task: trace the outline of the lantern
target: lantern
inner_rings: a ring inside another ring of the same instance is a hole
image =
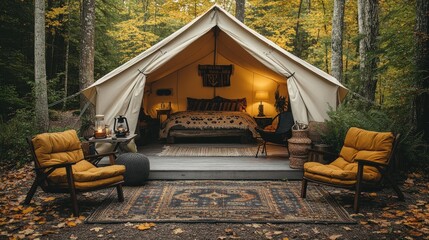
[[[95,128],[94,137],[98,139],[101,138],[106,138],[107,136],[106,131],[106,127],[104,121],[104,115],[96,115],[95,126]]]
[[[114,130],[117,138],[118,137],[125,137],[128,135],[129,131],[129,127],[128,122],[126,118],[120,115],[116,118],[115,119],[114,126]]]

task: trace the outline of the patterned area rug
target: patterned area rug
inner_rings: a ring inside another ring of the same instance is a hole
[[[117,201],[116,190],[112,192],[101,205],[87,218],[86,222],[91,223],[151,222],[235,222],[242,223],[251,222],[294,223],[355,223],[344,209],[334,201],[332,197],[322,188],[312,185],[308,186],[307,199],[300,199],[301,182],[267,181],[201,181],[152,181],[141,187],[124,187],[125,200],[122,204]]]
[[[176,157],[190,156],[194,157],[226,157],[255,156],[257,150],[257,146],[253,145],[242,145],[238,144],[230,145],[225,144],[215,145],[203,145],[199,144],[191,145],[187,144],[185,145],[175,144],[173,145],[164,146],[163,152],[157,154],[157,156]]]

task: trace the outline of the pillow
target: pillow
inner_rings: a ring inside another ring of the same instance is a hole
[[[245,111],[247,106],[247,103],[246,98],[236,99],[231,99],[223,98],[219,96],[216,97],[212,99],[199,99],[187,97],[187,110],[190,111]]]

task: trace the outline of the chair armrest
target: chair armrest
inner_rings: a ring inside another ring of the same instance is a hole
[[[98,158],[112,155],[116,155],[118,153],[116,152],[106,152],[108,153],[97,154],[84,156],[84,158],[89,159]]]
[[[340,154],[326,151],[324,151],[312,149],[311,148],[307,150],[310,152],[311,152],[319,154],[324,154],[329,155],[333,157],[338,157],[339,155]]]
[[[66,163],[55,164],[47,166],[42,167],[38,167],[38,168],[36,167],[33,169],[38,170],[44,170],[52,168],[53,169],[61,168],[71,166],[77,164],[74,162],[64,162]]]
[[[328,164],[338,157],[338,154],[326,151],[324,151],[313,149],[308,149],[308,162],[320,162],[326,164]],[[320,157],[321,155],[321,159]]]
[[[376,167],[386,167],[389,166],[385,163],[382,163],[368,160],[362,159],[356,159],[353,161],[355,161],[360,165],[366,165]]]
[[[85,156],[85,160],[86,159],[90,162],[96,166],[97,166],[100,160],[104,157],[108,156],[109,157],[109,161],[112,165],[116,156],[117,152],[108,152],[100,154],[92,155]]]
[[[66,163],[54,164],[49,166],[39,167],[38,168],[36,167],[34,168],[39,178],[43,180],[43,179],[47,179],[48,176],[54,171],[59,168],[66,168],[67,175],[69,175],[69,172],[72,172],[72,170],[71,166],[77,164],[74,162],[64,162]]]

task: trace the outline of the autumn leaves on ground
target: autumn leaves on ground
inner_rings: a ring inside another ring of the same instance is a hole
[[[409,173],[399,182],[406,197],[406,202],[401,202],[397,200],[394,192],[390,188],[376,193],[365,193],[362,199],[361,214],[351,214],[356,220],[357,224],[249,224],[213,223],[142,223],[108,224],[88,224],[84,223],[85,218],[101,203],[111,189],[82,194],[78,196],[82,215],[76,218],[71,216],[69,197],[67,194],[47,194],[39,189],[29,206],[23,206],[22,203],[34,178],[32,167],[30,163],[22,168],[10,170],[1,167],[0,198],[0,239],[140,239],[270,239],[429,239],[429,188],[428,177],[418,172]],[[349,191],[327,188],[331,195],[351,213],[352,209],[353,193]]]

